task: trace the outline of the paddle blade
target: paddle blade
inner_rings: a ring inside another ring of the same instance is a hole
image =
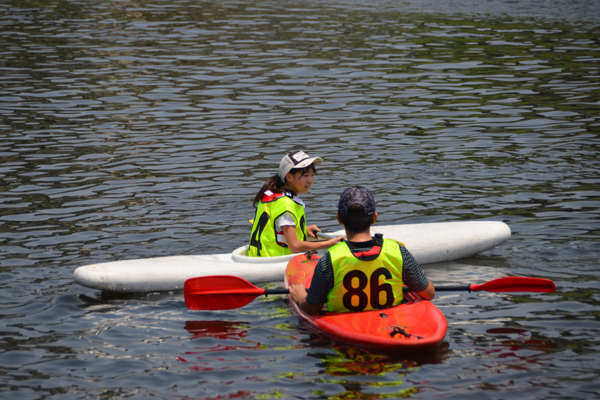
[[[250,302],[257,297],[264,294],[265,290],[258,288],[249,282],[241,278],[233,276],[207,276],[188,279],[184,285],[184,296],[186,305],[189,309],[198,310],[221,310],[232,309],[242,307]]]
[[[501,293],[502,292],[539,292],[552,293],[556,291],[556,287],[553,281],[548,279],[524,277],[504,277],[502,278],[495,279],[479,285],[471,285],[471,291],[484,291]]]

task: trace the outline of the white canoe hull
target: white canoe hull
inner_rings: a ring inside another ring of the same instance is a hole
[[[245,247],[241,247],[232,253],[208,255],[189,255],[118,261],[84,266],[77,268],[74,273],[74,279],[78,284],[95,289],[126,293],[182,290],[185,280],[194,277],[216,275],[232,275],[241,277],[253,283],[283,281],[286,266],[291,256],[264,258],[248,257],[243,255]],[[490,221],[461,221],[453,222],[378,226],[372,226],[372,233],[382,233],[385,237],[403,242],[420,265],[455,260],[471,256],[499,245],[508,240],[511,234],[510,228],[502,222]],[[344,234],[343,230],[325,236],[338,236]]]

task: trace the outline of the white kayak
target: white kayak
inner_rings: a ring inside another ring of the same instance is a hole
[[[83,266],[76,269],[74,273],[74,281],[81,285],[99,290],[126,293],[182,290],[185,280],[193,277],[217,275],[234,275],[245,279],[254,284],[268,282],[283,281],[286,267],[289,261],[294,255],[264,258],[246,256],[248,246],[242,246],[231,253],[207,255],[188,255],[117,261]],[[371,228],[372,234],[381,233],[386,238],[401,241],[421,265],[455,260],[471,256],[499,245],[508,240],[511,234],[510,228],[505,223],[494,221],[461,221],[451,222],[379,226],[375,225]],[[322,234],[326,237],[335,237],[346,234],[341,230],[330,234]],[[318,253],[323,256],[326,249]]]

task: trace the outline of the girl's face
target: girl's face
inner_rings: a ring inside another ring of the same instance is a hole
[[[288,189],[298,194],[304,194],[308,193],[311,187],[314,182],[315,175],[315,171],[312,165],[309,169],[303,170],[293,171],[293,173],[287,173],[284,188]]]

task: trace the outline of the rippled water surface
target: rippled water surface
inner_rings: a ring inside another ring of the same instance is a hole
[[[437,398],[586,399],[600,396],[599,330],[600,146],[600,15],[593,2],[530,1],[450,2],[409,1],[405,2],[167,1],[19,0],[0,3],[0,395],[1,399],[230,398]],[[71,275],[78,266],[108,261],[186,254],[226,253],[248,241],[253,209],[250,200],[266,178],[275,173],[282,154],[298,147],[324,158],[312,191],[306,196],[308,220],[326,230],[338,229],[333,215],[340,192],[353,183],[367,186],[375,192],[381,224],[481,219],[505,221],[514,233],[506,244],[464,261],[422,267],[434,283],[480,283],[499,276],[518,275],[551,278],[559,287],[556,294],[439,293],[434,302],[447,316],[449,328],[443,348],[431,355],[393,356],[343,347],[311,333],[291,312],[284,296],[256,300],[242,309],[211,312],[188,311],[181,293],[116,295],[75,285]]]

